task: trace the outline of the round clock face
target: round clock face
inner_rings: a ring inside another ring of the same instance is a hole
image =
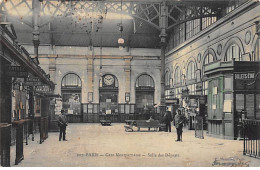
[[[104,78],[104,83],[107,85],[112,85],[114,82],[114,77],[111,75],[106,75]]]

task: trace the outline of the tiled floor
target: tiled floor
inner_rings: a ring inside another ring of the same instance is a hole
[[[36,135],[35,141],[29,141],[29,145],[24,145],[24,160],[17,166],[20,167],[51,167],[69,167],[73,166],[94,167],[115,167],[122,166],[126,167],[130,166],[153,167],[161,166],[165,167],[176,166],[193,166],[191,167],[206,166],[260,166],[260,160],[242,155],[243,141],[225,140],[205,136],[205,139],[199,139],[194,137],[194,131],[184,130],[183,138],[183,142],[175,142],[176,136],[176,132],[174,127],[171,133],[163,132],[149,132],[145,131],[139,132],[124,132],[124,124],[112,124],[112,126],[102,126],[99,124],[82,124],[69,124],[67,131],[67,137],[68,141],[58,141],[58,133],[49,133],[49,138],[41,144],[39,144],[39,135]],[[15,146],[11,146],[11,166],[14,166]]]

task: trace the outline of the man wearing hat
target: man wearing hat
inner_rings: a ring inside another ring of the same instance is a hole
[[[61,110],[61,115],[59,115],[58,121],[58,125],[60,128],[59,140],[60,142],[63,135],[63,141],[67,141],[66,138],[66,127],[68,124],[66,117],[64,114],[65,114],[64,110]]]

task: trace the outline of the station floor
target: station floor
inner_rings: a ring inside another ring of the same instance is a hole
[[[59,132],[50,132],[48,139],[39,145],[39,134],[35,134],[35,141],[29,140],[29,144],[24,146],[24,160],[17,165],[14,165],[15,155],[15,146],[11,146],[11,166],[14,167],[121,167],[190,167],[235,166],[260,166],[260,160],[242,155],[243,147],[243,141],[233,140],[227,140],[210,137],[206,135],[204,139],[195,138],[194,131],[184,129],[183,136],[183,142],[175,142],[176,136],[176,130],[172,126],[172,132],[149,132],[144,130],[140,132],[125,132],[124,128],[124,124],[117,124],[115,123],[110,126],[102,126],[99,124],[87,124],[82,123],[76,124],[70,123],[67,129],[67,137],[68,141],[58,141]]]

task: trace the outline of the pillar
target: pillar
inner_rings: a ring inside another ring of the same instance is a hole
[[[166,35],[167,21],[167,17],[168,9],[166,5],[166,1],[163,1],[161,5],[161,9],[160,24],[161,32],[159,36],[160,36],[161,40],[160,45],[161,43],[161,91],[160,106],[160,110],[161,116],[164,115],[166,109],[165,100],[165,53],[166,41],[167,33]]]
[[[38,57],[38,48],[40,43],[39,36],[40,35],[39,30],[39,22],[40,8],[40,4],[39,0],[34,0],[32,1],[33,17],[33,25],[34,31],[32,32],[33,36],[33,40],[34,50],[35,60],[37,64],[39,64]]]
[[[131,91],[131,57],[126,57],[124,58],[125,64],[124,64],[125,80],[125,96],[126,94],[127,93],[132,94],[130,93]],[[130,101],[130,96],[129,98],[129,103]],[[126,100],[126,97],[125,98]]]

